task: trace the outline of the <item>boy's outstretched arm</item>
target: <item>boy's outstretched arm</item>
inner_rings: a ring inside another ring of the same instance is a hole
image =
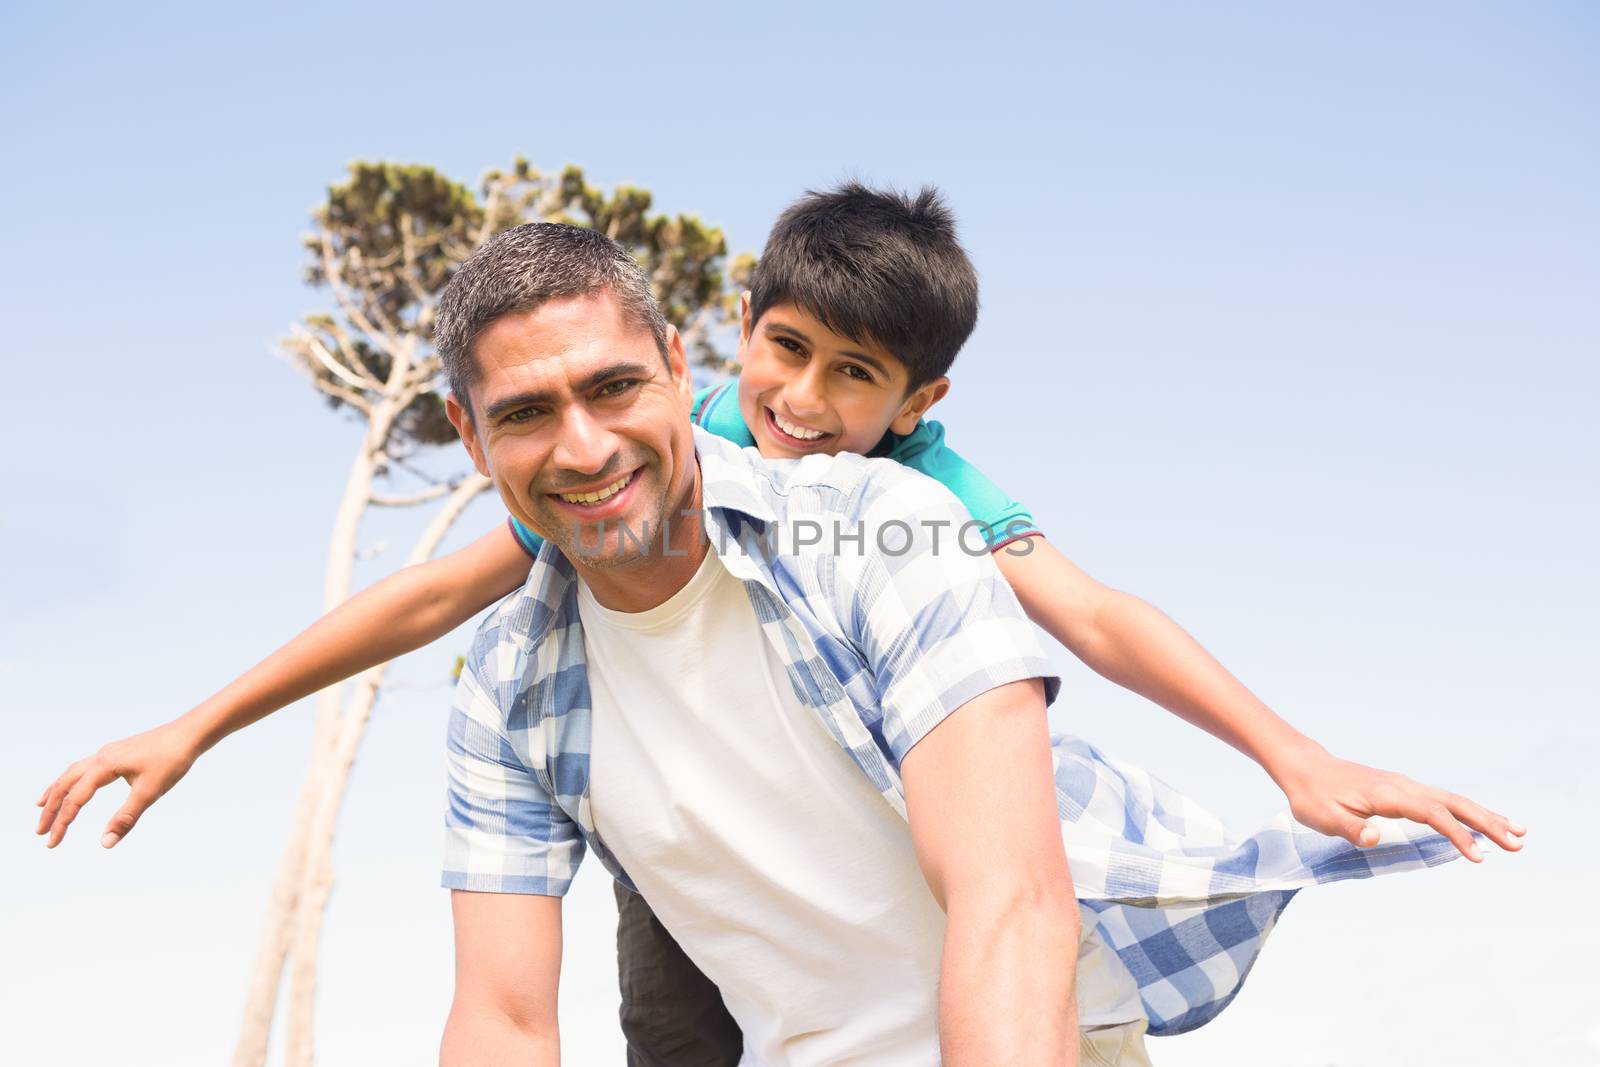
[[[391,574],[334,609],[266,659],[184,715],[150,731],[110,743],[91,756],[72,764],[42,794],[36,834],[49,834],[48,847],[57,845],[80,810],[100,788],[119,778],[129,781],[130,796],[109,822],[100,842],[109,849],[131,830],[141,814],[184,776],[198,757],[227,735],[330,685],[434,641],[524,583],[532,562],[505,524],[498,529],[456,553]]]
[[[1379,832],[1365,821],[1371,816],[1401,817],[1432,826],[1472,861],[1482,859],[1470,831],[1478,830],[1506,851],[1520,849],[1524,828],[1464,797],[1412,781],[1407,777],[1336,758],[1274,713],[1170,618],[1143,600],[1097,583],[1041,537],[1033,537],[1026,553],[998,550],[993,556],[1031,619],[1102,676],[1149,699],[1256,760],[1286,794],[1295,818],[1309,827],[1360,846],[1376,845]]]

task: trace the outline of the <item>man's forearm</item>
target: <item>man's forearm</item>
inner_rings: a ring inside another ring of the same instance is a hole
[[[548,1033],[522,1025],[505,1013],[486,1007],[474,1007],[457,1003],[452,1006],[446,1025],[440,1051],[440,1067],[560,1067],[559,1036],[552,1022]]]
[[[1078,1063],[1078,1032],[1074,986],[1080,918],[1074,900],[1050,898],[1005,903],[950,900],[939,991],[939,1024],[942,1060],[946,1067],[990,1067],[994,1065],[1069,1067]]]

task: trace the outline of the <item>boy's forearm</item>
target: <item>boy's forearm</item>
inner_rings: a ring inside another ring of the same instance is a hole
[[[526,577],[526,556],[507,556],[504,544],[492,544],[486,549],[473,548],[451,557],[403,569],[368,588],[324,616],[271,655],[181,718],[199,752],[208,749],[226,736],[324,688],[424,646],[446,634],[516,586],[518,569]]]
[[[1097,614],[1098,639],[1091,642],[1086,662],[1099,673],[1153,701],[1231,745],[1258,763],[1276,779],[1286,770],[1284,764],[1308,750],[1320,747],[1274,712],[1170,618],[1149,603],[1127,593],[1112,592]]]
[[[1241,751],[1279,781],[1296,759],[1321,749],[1314,742],[1277,715],[1167,615],[1136,596],[1099,586],[1052,548],[1013,561],[996,555],[1030,617],[1097,673],[1159,705]]]
[[[939,1025],[942,1062],[949,1067],[1011,1063],[1060,1067],[1079,1063],[1075,981],[1079,916],[1073,901],[1035,902],[1004,908],[965,909],[959,901],[951,901],[939,986]]]

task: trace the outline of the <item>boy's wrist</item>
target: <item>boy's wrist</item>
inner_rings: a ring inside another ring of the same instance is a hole
[[[197,706],[176,720],[172,724],[180,741],[189,751],[192,756],[198,758],[234,730],[226,724],[226,717],[218,714],[207,702]]]
[[[1327,750],[1310,738],[1296,731],[1264,747],[1258,756],[1257,761],[1280,789],[1287,793],[1297,776],[1309,765],[1328,756]]]

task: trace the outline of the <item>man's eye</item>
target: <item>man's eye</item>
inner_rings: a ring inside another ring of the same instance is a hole
[[[534,408],[522,408],[509,412],[502,417],[501,422],[511,424],[520,424],[528,421],[538,413]]]
[[[638,386],[642,382],[637,379],[621,379],[605,383],[599,390],[600,397],[616,397],[622,395]]]

